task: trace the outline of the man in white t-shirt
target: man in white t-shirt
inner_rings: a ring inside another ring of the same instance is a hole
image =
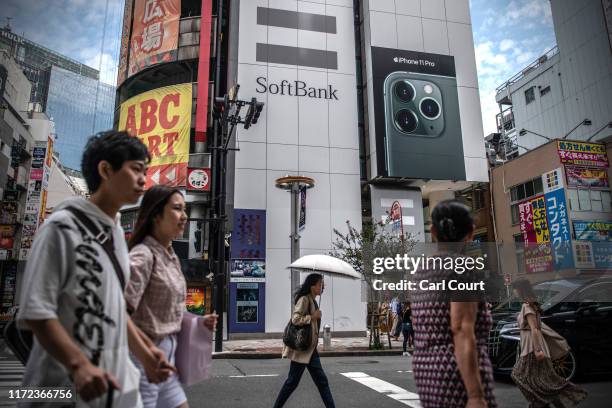
[[[106,405],[112,394],[113,407],[133,408],[142,406],[139,390],[139,374],[129,357],[130,349],[146,368],[146,374],[152,382],[164,381],[175,369],[168,365],[163,353],[135,327],[127,315],[122,285],[129,280],[129,259],[123,231],[119,223],[118,211],[123,205],[135,203],[144,191],[146,171],[150,157],[146,147],[141,141],[123,132],[108,131],[94,136],[88,142],[82,159],[82,171],[91,195],[88,200],[78,198],[70,199],[57,206],[36,235],[29,257],[21,286],[20,307],[17,318],[19,326],[33,330],[35,341],[25,369],[23,387],[76,387],[78,406],[100,407]],[[94,238],[87,219],[107,237],[112,237],[113,251],[103,247],[104,238]],[[58,406],[50,402],[43,403],[37,402],[35,406]],[[73,209],[81,212],[81,217],[76,216]],[[114,251],[115,265],[110,254]],[[19,406],[29,406],[29,402]]]

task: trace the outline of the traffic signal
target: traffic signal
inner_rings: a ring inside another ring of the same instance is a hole
[[[264,104],[263,102],[257,102],[257,98],[252,98],[250,103],[248,104],[249,106],[248,110],[245,116],[244,124],[244,128],[247,129],[253,124],[256,124],[263,108]]]
[[[255,101],[254,114],[252,119],[251,122],[252,124],[256,124],[263,108],[264,107],[264,103],[262,102],[256,102],[256,99]]]

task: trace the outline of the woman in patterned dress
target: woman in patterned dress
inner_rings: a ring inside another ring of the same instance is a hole
[[[448,408],[457,407],[480,408],[492,408],[497,406],[493,392],[493,377],[491,364],[488,356],[487,341],[492,322],[490,312],[486,303],[477,297],[461,298],[463,294],[428,290],[414,292],[412,305],[415,348],[413,362],[413,369],[420,399],[423,408]],[[435,256],[452,256],[460,243],[472,241],[474,228],[473,218],[468,207],[458,201],[448,200],[439,203],[432,212],[432,235],[445,249]],[[430,282],[448,281],[452,279],[463,280],[470,274],[459,275],[454,270],[434,269],[420,269],[415,276],[417,282],[426,279]]]

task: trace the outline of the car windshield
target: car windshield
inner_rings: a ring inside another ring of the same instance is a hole
[[[533,288],[542,309],[545,310],[556,304],[568,296],[573,291],[580,286],[580,283],[566,280],[559,280],[557,281],[552,281],[542,282],[534,286]],[[510,300],[511,301],[503,302],[493,309],[496,311],[516,312],[520,311],[523,302],[514,294]]]

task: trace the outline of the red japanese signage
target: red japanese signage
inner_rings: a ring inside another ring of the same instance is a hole
[[[135,0],[134,16],[130,47],[128,76],[131,76],[149,66],[164,62],[176,61],[177,54],[181,5],[179,0]]]
[[[196,142],[206,142],[206,135],[208,123],[209,76],[211,39],[212,21],[212,0],[202,0],[200,37],[199,56],[196,114],[195,139]]]

